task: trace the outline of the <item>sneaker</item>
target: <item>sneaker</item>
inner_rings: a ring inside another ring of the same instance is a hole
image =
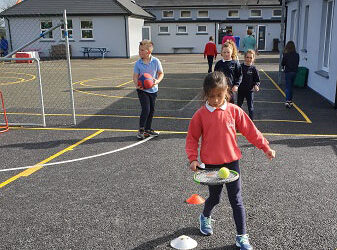
[[[156,132],[152,129],[148,130],[145,130],[145,134],[148,136],[154,136],[155,137],[159,135],[160,134]]]
[[[208,236],[213,234],[213,230],[211,224],[212,220],[211,217],[205,217],[202,213],[199,218],[200,226],[200,232],[204,235]]]
[[[137,138],[142,140],[149,136],[149,135],[146,134],[144,130],[145,129],[139,129],[137,136]]]
[[[241,250],[251,250],[253,249],[249,242],[249,238],[248,240],[249,235],[247,234],[243,234],[245,235],[237,235],[236,238],[236,246],[241,248],[239,249]]]

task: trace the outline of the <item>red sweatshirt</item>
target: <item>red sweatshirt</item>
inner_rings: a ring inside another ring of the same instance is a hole
[[[209,42],[205,45],[204,54],[205,58],[207,56],[214,56],[216,59],[217,53],[217,49],[215,43],[210,41],[211,42]]]
[[[258,148],[266,152],[270,150],[269,143],[255,126],[246,113],[239,107],[231,103],[227,103],[219,109],[215,109],[207,104],[199,109],[193,116],[189,125],[185,148],[189,161],[191,162],[198,159],[198,147],[200,136],[201,138],[200,159],[202,163],[216,165],[232,162],[241,159],[241,152],[237,144],[236,129],[238,129],[247,139],[247,140]]]

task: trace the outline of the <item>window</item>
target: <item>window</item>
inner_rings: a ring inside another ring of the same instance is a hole
[[[281,17],[282,15],[282,10],[280,9],[274,9],[273,12],[273,17]]]
[[[239,17],[239,11],[237,10],[228,10],[228,17],[237,18]]]
[[[331,39],[332,24],[333,14],[333,0],[325,0],[323,3],[323,16],[322,14],[323,27],[322,31],[324,31],[323,40],[322,39],[323,47],[323,51],[322,58],[323,56],[322,65],[322,69],[326,71],[330,70],[329,69],[329,59],[330,55]]]
[[[67,20],[67,24],[68,28],[69,39],[73,39],[73,26],[71,18],[70,20]],[[62,39],[65,39],[65,34],[64,36],[65,29],[64,31],[64,26],[63,23],[61,27]]]
[[[183,10],[181,11],[180,12],[180,18],[191,18],[191,11]]]
[[[167,26],[159,26],[159,33],[162,33],[160,34],[165,33],[169,33],[169,27]]]
[[[174,18],[174,11],[172,10],[163,10],[162,14],[162,18]]]
[[[205,25],[198,25],[197,32],[200,33],[207,33],[207,26]]]
[[[291,13],[291,18],[290,35],[290,40],[294,41],[295,45],[296,44],[296,40],[295,42],[296,36],[296,29],[297,23],[296,18],[297,10],[292,10]]]
[[[45,32],[46,31],[51,28],[52,28],[52,21],[48,20],[44,20],[46,21],[41,21],[40,23],[41,33]],[[54,39],[53,38],[53,33],[52,31],[48,33],[43,37],[43,39],[48,40]]]
[[[201,18],[208,18],[209,16],[208,11],[206,10],[199,10],[198,12],[198,16],[196,17]]]
[[[309,6],[308,4],[305,8],[304,25],[303,35],[303,39],[302,50],[306,51],[307,49],[307,45],[308,29],[308,22],[309,10]]]
[[[181,34],[182,33],[187,33],[187,27],[185,26],[177,26],[177,33]]]
[[[88,20],[84,20],[86,21],[81,21],[80,25],[81,29],[81,38],[83,39],[92,40],[93,38],[93,22]]]
[[[262,17],[262,10],[255,9],[251,9],[253,10],[250,10],[250,17]]]

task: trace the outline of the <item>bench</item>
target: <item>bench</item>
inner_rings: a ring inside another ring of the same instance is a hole
[[[193,47],[173,47],[172,50],[173,48],[173,53],[178,53],[176,52],[180,50],[189,51],[187,52],[192,53],[192,50],[195,48]]]
[[[88,58],[90,58],[90,54],[101,54],[102,58],[104,59],[106,53],[110,52],[110,51],[106,49],[108,48],[100,47],[82,47],[83,50],[80,52],[82,52],[84,57],[87,55]]]
[[[58,44],[56,45],[51,45],[51,49],[49,51],[50,57],[59,59],[63,59],[66,58],[66,44]],[[71,47],[71,45],[69,45],[70,56],[72,56]]]

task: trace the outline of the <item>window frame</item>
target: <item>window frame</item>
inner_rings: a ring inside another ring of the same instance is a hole
[[[334,0],[325,0],[323,3],[323,10],[325,15],[323,16],[322,14],[323,21],[325,22],[322,31],[324,31],[324,39],[322,39],[322,44],[321,63],[321,69],[324,71],[329,72],[330,57],[331,47],[331,41],[333,28],[334,8]],[[331,9],[330,22],[328,25],[328,18],[329,11]],[[327,37],[327,29],[329,29],[329,36],[327,40]],[[328,49],[326,49],[327,41],[328,39]],[[331,7],[329,10],[329,6],[330,2],[331,3]],[[327,62],[325,61],[327,58]]]
[[[158,28],[158,34],[169,34],[169,26],[168,26],[159,25]],[[166,28],[167,27],[167,32],[163,32],[159,29],[163,28]]]
[[[200,19],[205,18],[209,18],[209,10],[198,10],[197,14],[197,18]],[[199,13],[202,12],[207,12],[207,16],[200,16]]]
[[[197,28],[197,34],[207,34],[208,33],[207,26],[208,25],[202,25],[204,24],[200,25],[198,23]],[[205,27],[206,28],[205,31],[199,31],[199,27]]]
[[[53,27],[53,21],[49,19],[44,19],[46,20],[40,20],[40,28],[41,34],[46,31]],[[47,37],[45,37],[40,38],[45,41],[52,41],[54,40],[54,36],[53,31],[49,32],[47,35],[49,36],[51,33],[51,37],[45,38]],[[43,29],[42,26],[42,22],[46,22],[51,23],[51,27],[46,29]]]
[[[70,31],[72,36],[73,37],[69,37],[69,40],[74,40],[73,35],[73,20],[71,19],[67,19],[68,27],[68,34],[70,34]],[[65,29],[64,31],[64,26],[63,23],[60,27],[61,31],[61,40],[65,40],[64,33]],[[69,28],[69,21],[71,21],[72,28]]]
[[[179,34],[188,34],[187,25],[177,25],[176,33]],[[179,27],[185,27],[186,31],[185,32],[181,32],[179,31]]]
[[[250,18],[262,18],[262,9],[250,9]],[[260,13],[260,15],[258,16],[253,16],[252,13],[254,11],[259,11]]]
[[[188,19],[192,18],[192,14],[191,10],[180,10],[180,17],[178,18],[183,19]],[[190,14],[190,16],[188,17],[182,17],[182,12],[189,12]]]
[[[272,17],[279,17],[277,18],[282,17],[282,9],[273,9],[272,12]],[[275,15],[275,11],[280,11],[280,15]]]
[[[80,26],[81,40],[94,40],[94,25],[92,19],[83,19],[81,20],[80,21]],[[85,31],[91,31],[92,33],[92,37],[90,38],[85,38],[84,39],[83,34],[82,32]],[[82,22],[91,22],[92,26],[92,28],[82,28]]]
[[[174,19],[174,10],[162,10],[162,19]],[[172,12],[172,17],[166,17],[164,16],[164,12]]]
[[[227,14],[227,18],[240,18],[240,16],[239,9],[228,9]],[[231,16],[229,15],[231,11],[236,11],[237,12],[237,16]]]
[[[307,47],[308,33],[309,21],[310,5],[306,5],[304,9],[304,16],[303,31],[302,50],[303,52],[307,52]]]

